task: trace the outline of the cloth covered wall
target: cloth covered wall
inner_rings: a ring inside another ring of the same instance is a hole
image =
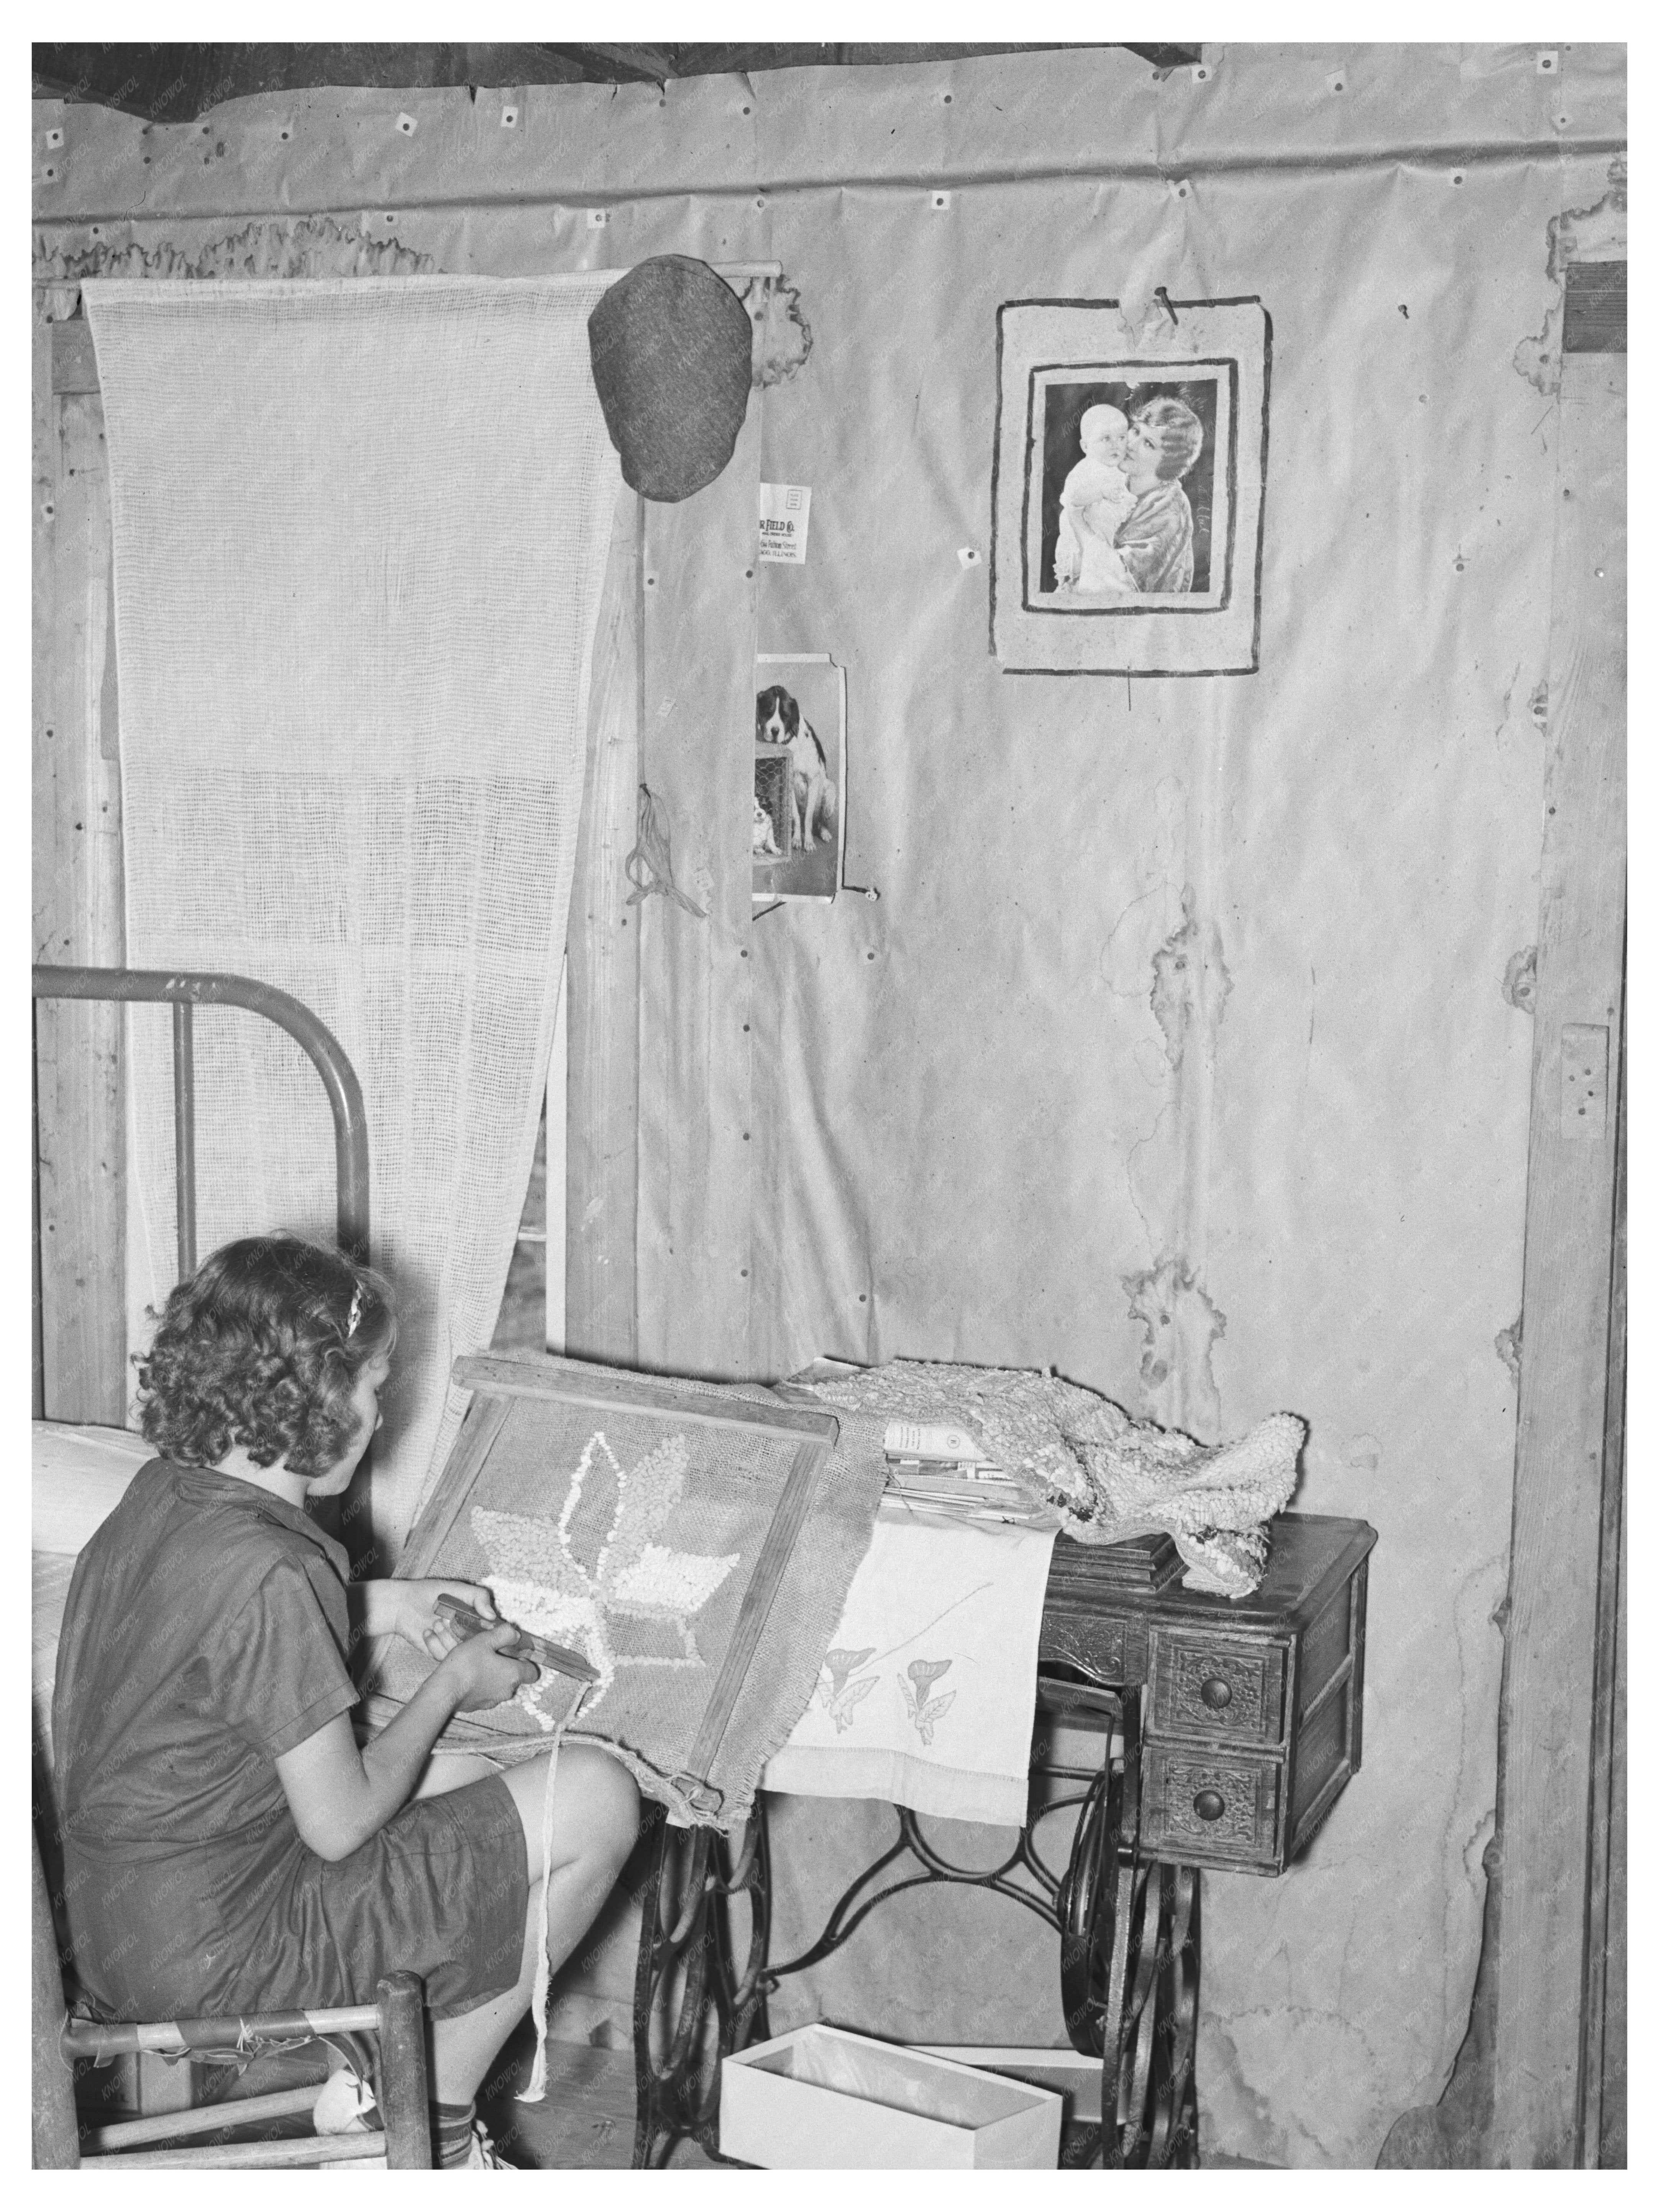
[[[1520,1304],[1530,1015],[1505,972],[1535,939],[1554,464],[1550,222],[1605,202],[1624,123],[1622,54],[1570,46],[1544,76],[1533,47],[1219,47],[1202,82],[1110,51],[1030,54],[937,66],[516,93],[514,131],[492,94],[364,92],[241,103],[206,170],[192,132],[42,107],[70,134],[60,182],[43,199],[40,274],[140,253],[210,265],[227,239],[307,234],[364,255],[388,235],[413,265],[509,274],[666,252],[783,262],[814,337],[805,368],[756,398],[736,467],[814,489],[808,563],[746,576],[728,479],[647,529],[641,773],[671,796],[675,871],[717,930],[660,898],[636,910],[642,981],[641,1056],[640,1363],[768,1376],[819,1352],[1053,1364],[1141,1413],[1212,1437],[1284,1407],[1311,1424],[1298,1506],[1374,1522],[1364,1765],[1305,1859],[1278,1882],[1206,1875],[1199,2088],[1205,2151],[1294,2166],[1370,2166],[1395,2116],[1439,2094],[1468,2018],[1490,1831],[1516,1403],[1509,1335]],[[1006,674],[987,650],[998,307],[1021,297],[1111,299],[1148,314],[1159,285],[1174,298],[1260,296],[1274,329],[1259,673],[1203,679]],[[808,2012],[921,2040],[1063,2040],[1051,1941],[1029,1916],[963,1889],[901,1899],[773,2008],[778,2027]],[[742,787],[750,636],[763,652],[830,652],[848,671],[848,880],[880,892],[744,921],[746,830],[698,796]],[[775,1955],[790,1955],[893,1826],[886,1808],[783,1800],[775,1825]],[[631,1962],[619,1941],[610,1990],[625,2018]],[[718,514],[713,556],[699,557],[699,504]]]
[[[1372,1565],[1364,1766],[1305,1857],[1279,1882],[1207,1874],[1199,2076],[1207,2147],[1278,2164],[1371,2164],[1395,2115],[1439,2095],[1468,2022],[1491,1834],[1517,1381],[1501,1340],[1520,1310],[1532,1024],[1505,979],[1535,940],[1555,465],[1551,403],[1513,360],[1546,321],[1550,220],[1607,196],[1607,167],[1525,152],[1363,156],[1328,167],[1307,141],[1334,131],[1322,58],[1226,54],[1215,111],[1187,92],[1151,176],[1123,151],[1132,101],[1085,120],[1082,75],[1000,81],[998,118],[963,81],[936,131],[992,169],[991,131],[1101,146],[1100,174],[957,186],[943,210],[899,188],[805,192],[778,210],[772,238],[814,315],[813,377],[769,398],[764,474],[814,487],[812,560],[767,573],[759,621],[766,649],[844,655],[851,702],[847,876],[881,896],[757,922],[756,1169],[754,1365],[777,1373],[816,1353],[1055,1364],[1140,1413],[1212,1439],[1286,1407],[1311,1425],[1298,1508],[1364,1516],[1381,1532]],[[1259,673],[1186,680],[1006,674],[986,653],[986,577],[1001,301],[1119,298],[1126,326],[1152,314],[1160,285],[1174,301],[1259,295],[1273,320]],[[987,2031],[964,1972],[935,2003],[918,1996],[913,1960],[970,1943],[957,1907],[918,1907],[912,1950],[876,1942],[819,1972],[809,2002],[826,2016],[970,2039]],[[1546,112],[1531,53],[1480,61],[1342,57],[1365,120],[1432,138],[1466,129],[1499,85]],[[873,1809],[842,1846],[819,1809],[795,1822],[830,1893],[889,1832]],[[817,1923],[790,1899],[776,1930],[786,1949]],[[1058,2011],[1032,2003],[1019,2028],[1058,2039]]]
[[[396,1286],[402,1331],[373,1491],[377,1537],[400,1536],[459,1416],[446,1389],[452,1358],[489,1341],[524,1198],[553,1029],[581,791],[589,653],[618,472],[588,372],[586,320],[606,280],[577,276],[501,283],[468,279],[109,283],[88,287],[108,430],[113,516],[129,965],[241,972],[296,994],[335,1031],[362,1082],[370,1132],[373,1255]],[[255,1017],[217,1009],[197,1016],[198,1249],[277,1225],[333,1236],[332,1129],[320,1083],[295,1044]],[[134,1343],[176,1275],[168,1016],[138,1008],[131,1018],[129,1273]]]

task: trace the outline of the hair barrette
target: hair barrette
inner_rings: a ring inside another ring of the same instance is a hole
[[[362,1285],[355,1285],[349,1314],[346,1334],[349,1339],[354,1335],[362,1316],[364,1296]]]

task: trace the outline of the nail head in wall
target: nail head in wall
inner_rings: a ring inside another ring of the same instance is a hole
[[[1189,185],[1187,180],[1181,180],[1176,183],[1175,189],[1176,196],[1184,198],[1189,195]]]
[[[414,117],[405,112],[399,112],[397,120],[397,127],[401,135],[410,136],[415,133],[416,127],[416,121]]]
[[[1345,75],[1340,71],[1330,75],[1327,77],[1328,89],[1334,94],[1340,94],[1346,90],[1346,82]]]
[[[1565,113],[1559,113],[1553,118],[1554,127],[1559,131],[1565,131],[1570,126],[1571,117]]]
[[[1465,172],[1460,169],[1450,172],[1449,181],[1452,186],[1462,186],[1465,181]]]
[[[979,551],[970,545],[957,549],[957,557],[960,565],[965,569],[979,564],[981,558]]]
[[[1208,81],[1212,73],[1209,65],[1200,63],[1191,65],[1189,75],[1194,83],[1203,83]]]
[[[934,191],[931,196],[931,205],[934,210],[945,210],[950,208],[951,202],[951,193],[946,191]]]
[[[43,172],[46,181],[55,181],[57,172],[55,166],[47,165]]]
[[[766,205],[766,201],[763,196],[757,196],[755,204],[757,210],[763,210]]]
[[[1536,70],[1539,75],[1553,75],[1558,72],[1559,58],[1558,50],[1540,51],[1536,57]]]
[[[506,129],[516,128],[519,121],[519,109],[513,106],[505,106],[501,111],[500,127]]]
[[[60,148],[64,143],[64,133],[61,127],[53,127],[46,132],[46,143],[48,149]]]

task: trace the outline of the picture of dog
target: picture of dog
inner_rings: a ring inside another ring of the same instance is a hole
[[[771,819],[757,795],[753,801],[754,811],[751,830],[751,854],[757,857],[781,857]]]
[[[837,794],[821,742],[790,691],[775,684],[757,692],[756,712],[756,744],[787,751],[790,765],[789,851],[810,851],[817,844],[834,844],[836,829]]]

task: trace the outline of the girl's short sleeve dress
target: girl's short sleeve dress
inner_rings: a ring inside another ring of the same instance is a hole
[[[52,1713],[65,1915],[75,1976],[94,2008],[114,2019],[148,2020],[371,2002],[380,1976],[399,1967],[421,1975],[434,2017],[466,2011],[517,1982],[525,1936],[528,1881],[522,1826],[512,1796],[499,1776],[408,1805],[354,1854],[330,1863],[307,1847],[295,1826],[274,1761],[358,1701],[344,1661],[349,1649],[345,1552],[295,1506],[237,1478],[158,1460],[145,1465],[78,1559],[65,1607]]]

